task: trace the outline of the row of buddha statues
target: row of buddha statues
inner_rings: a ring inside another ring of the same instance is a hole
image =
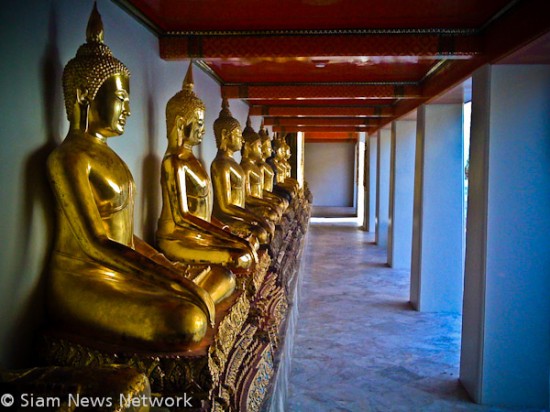
[[[95,5],[86,29],[86,40],[63,71],[63,87],[66,110],[70,126],[66,138],[51,154],[48,160],[49,177],[56,200],[57,223],[56,238],[50,264],[47,297],[49,319],[54,328],[103,341],[122,342],[138,349],[161,351],[180,351],[202,339],[215,322],[217,305],[236,291],[238,277],[246,277],[258,263],[258,254],[267,247],[282,216],[292,199],[304,195],[298,182],[291,178],[290,149],[283,136],[272,140],[263,125],[258,134],[252,129],[249,118],[244,130],[230,112],[228,100],[223,98],[222,109],[213,126],[218,152],[211,165],[210,176],[193,153],[193,148],[201,143],[205,130],[205,106],[193,90],[192,63],[190,65],[181,90],[168,101],[166,108],[167,149],[161,164],[162,210],[159,218],[155,245],[150,245],[133,234],[133,215],[136,187],[128,166],[108,145],[109,139],[123,134],[130,111],[130,72],[105,43],[101,18]],[[243,156],[240,165],[233,156],[239,150]]]

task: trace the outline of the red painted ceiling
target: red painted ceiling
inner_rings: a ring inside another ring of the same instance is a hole
[[[274,30],[300,30],[378,28],[441,28],[445,27],[462,28],[478,28],[508,4],[509,0],[384,0],[377,1],[345,0],[251,0],[131,0],[129,2],[148,17],[163,31]]]
[[[426,58],[422,59],[415,56],[406,58],[386,58],[382,57],[346,58],[341,57],[329,58],[275,59],[238,59],[209,61],[209,66],[228,83],[289,83],[322,82],[407,82],[420,80],[438,60],[434,58]]]
[[[547,0],[300,0],[112,0],[158,34],[160,55],[168,60],[193,58],[198,66],[214,77],[222,87],[222,93],[229,98],[243,99],[250,105],[252,114],[269,118],[275,128],[315,131],[324,129],[334,132],[336,126],[344,133],[364,130],[370,133],[411,112],[425,102],[455,102],[469,99],[470,85],[464,82],[474,70],[487,63],[549,63],[550,21],[547,17]],[[369,119],[365,125],[359,127],[357,117]],[[308,118],[306,126],[299,118]]]

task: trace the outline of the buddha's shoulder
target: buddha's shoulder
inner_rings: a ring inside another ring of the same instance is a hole
[[[110,163],[115,162],[120,163],[120,159],[116,153],[105,144],[91,144],[84,139],[65,139],[59,146],[52,151],[48,158],[48,168],[69,168],[73,170],[78,169],[79,166],[96,164],[101,163]]]
[[[57,147],[51,152],[48,158],[48,164],[52,166],[56,164],[61,164],[69,162],[73,164],[88,160],[91,154],[89,150],[85,150],[81,143],[75,140],[65,140]]]
[[[238,164],[233,158],[217,156],[218,157],[215,157],[211,164],[211,167],[216,169],[229,167],[235,164],[239,165]]]

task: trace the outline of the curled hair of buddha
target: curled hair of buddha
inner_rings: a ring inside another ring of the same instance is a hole
[[[124,64],[114,57],[111,50],[103,41],[104,33],[102,20],[97,8],[97,4],[95,3],[89,19],[86,31],[86,43],[80,46],[75,57],[68,62],[64,69],[63,76],[63,86],[66,110],[68,119],[72,118],[73,111],[77,96],[77,89],[86,90],[89,98],[93,100],[101,86],[109,77],[117,74],[121,74],[130,77],[130,73],[128,69]]]
[[[225,96],[222,101],[222,109],[220,112],[219,117],[215,120],[213,125],[216,142],[217,147],[220,147],[221,143],[222,136],[222,132],[225,128],[230,134],[235,128],[240,128],[240,124],[232,115],[229,109],[229,105],[228,101]]]
[[[168,102],[166,108],[166,121],[168,134],[172,131],[177,116],[180,116],[187,120],[191,120],[197,110],[205,111],[205,106],[201,99],[197,97],[193,90],[194,86],[192,68],[193,63],[191,60],[185,78],[182,85],[182,89],[173,96]]]
[[[250,116],[248,116],[246,126],[243,131],[242,135],[244,142],[248,143],[252,143],[256,141],[257,140],[261,139],[260,135],[252,128]]]
[[[271,139],[271,137],[269,135],[269,134],[264,125],[264,121],[262,118],[260,129],[258,133],[263,143],[266,141],[270,141]]]

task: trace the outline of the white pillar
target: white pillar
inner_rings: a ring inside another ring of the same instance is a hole
[[[387,247],[388,237],[389,213],[389,197],[390,175],[391,129],[383,129],[378,132],[377,158],[376,189],[376,221],[375,240],[376,244],[382,247]]]
[[[462,305],[464,181],[463,138],[463,104],[435,104],[421,106],[417,113],[417,125],[413,225],[410,301],[415,309],[423,311],[435,311],[460,312]]]
[[[388,263],[391,267],[399,269],[410,269],[411,265],[412,231],[412,223],[414,188],[415,145],[416,129],[416,122],[409,120],[393,121],[391,132],[390,186],[390,201],[389,208],[390,214],[388,236]]]
[[[549,408],[550,332],[550,66],[534,65],[527,66],[504,65],[481,67],[473,76],[470,162],[462,343],[460,378],[462,383],[477,403],[540,408]]]
[[[378,140],[376,136],[366,137],[365,152],[365,172],[364,177],[365,197],[364,202],[365,206],[364,211],[364,222],[363,227],[365,231],[371,232],[375,232],[376,212],[376,194],[377,172],[377,154]]]

